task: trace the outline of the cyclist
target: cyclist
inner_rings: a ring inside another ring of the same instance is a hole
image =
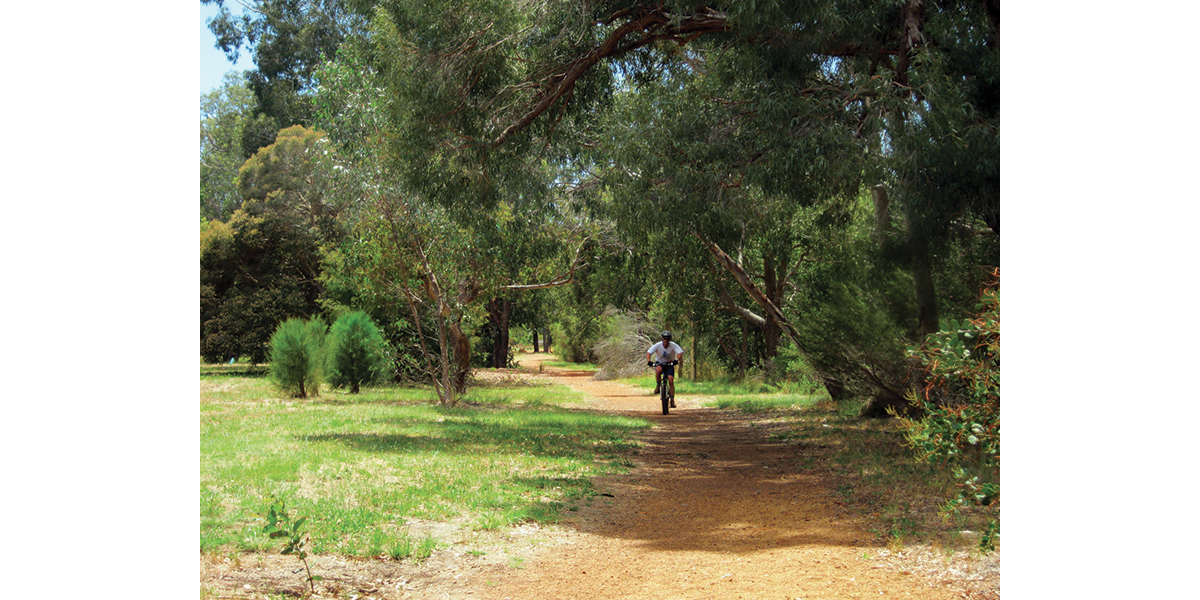
[[[670,407],[675,407],[674,397],[675,393],[674,379],[675,367],[671,362],[682,362],[683,349],[677,344],[672,341],[672,335],[670,331],[662,331],[662,341],[651,346],[647,352],[647,360],[648,366],[655,367],[656,386],[653,394],[658,394],[663,383],[661,379],[665,373],[670,395]],[[658,360],[654,359],[657,354]]]

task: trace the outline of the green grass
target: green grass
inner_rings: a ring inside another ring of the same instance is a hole
[[[737,395],[720,397],[702,404],[724,409],[734,409],[746,414],[754,414],[810,407],[822,401],[821,397],[809,395],[804,396],[789,394],[775,394],[771,395]]]
[[[558,360],[546,361],[541,364],[551,367],[577,371],[592,372],[598,371],[599,367],[597,365],[589,363],[576,363]]]
[[[201,425],[200,508],[202,551],[269,550],[278,545],[261,532],[264,513],[272,496],[286,501],[294,515],[307,517],[313,552],[360,556],[427,557],[438,542],[411,538],[405,519],[465,520],[484,530],[526,520],[553,522],[563,508],[592,494],[591,477],[626,470],[626,456],[637,447],[631,436],[650,424],[641,420],[565,409],[556,404],[575,397],[565,388],[546,386],[475,388],[457,409],[430,405],[431,393],[421,389],[373,388],[356,395],[325,389],[319,397],[303,400],[282,399],[267,378],[212,374],[201,376]]]

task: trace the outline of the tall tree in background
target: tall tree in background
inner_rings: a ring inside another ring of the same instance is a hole
[[[241,204],[242,199],[237,190],[236,180],[238,172],[246,158],[242,145],[244,131],[254,119],[252,114],[255,104],[255,100],[241,73],[232,72],[225,74],[221,87],[201,97],[200,146],[200,212],[202,219],[227,220]]]
[[[322,62],[333,58],[346,35],[365,30],[365,17],[372,10],[373,0],[236,0],[242,10],[236,16],[224,0],[201,0],[201,4],[218,6],[218,14],[207,23],[217,40],[216,47],[224,51],[231,62],[235,62],[244,47],[251,52],[256,68],[247,73],[248,86],[256,100],[254,114],[259,118],[243,131],[244,158],[248,158],[261,148],[272,143],[278,131],[293,125],[311,126],[313,117],[311,101],[315,72]]]
[[[318,235],[321,241],[327,243],[335,242],[341,235],[341,225],[337,219],[342,206],[331,194],[329,142],[323,133],[300,126],[293,126],[279,132],[275,142],[261,149],[240,167],[237,188],[247,204],[246,209],[254,215],[268,210],[279,213],[292,222],[294,226]]]
[[[551,175],[544,164],[533,164],[504,185],[489,205],[459,197],[463,204],[435,202],[404,177],[387,145],[387,99],[378,93],[381,75],[370,65],[371,48],[351,42],[320,72],[321,88],[316,98],[319,125],[329,132],[338,161],[330,170],[337,173],[333,190],[348,204],[347,221],[356,229],[342,249],[345,266],[381,293],[399,295],[407,306],[432,381],[442,403],[453,404],[465,388],[471,365],[471,320],[487,320],[493,340],[506,338],[513,295],[568,283],[579,261],[579,236],[555,221],[544,188]],[[428,345],[423,323],[432,323],[436,349]],[[507,343],[502,351],[489,351],[493,364],[500,353],[507,354]],[[553,256],[570,256],[564,261],[549,260]]]

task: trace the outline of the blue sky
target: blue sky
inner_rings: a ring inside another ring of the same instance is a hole
[[[199,85],[198,96],[207,93],[220,86],[223,77],[228,71],[253,69],[254,65],[248,51],[244,48],[240,53],[238,63],[235,65],[229,62],[222,51],[214,47],[216,40],[207,26],[207,20],[217,14],[217,7],[213,5],[203,5],[197,2],[199,13],[198,21],[199,29],[200,58],[199,63]],[[230,9],[236,12],[241,8],[234,2],[229,2]]]

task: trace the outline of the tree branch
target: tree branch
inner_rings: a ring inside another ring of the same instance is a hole
[[[547,90],[522,117],[505,129],[490,145],[494,148],[499,147],[510,137],[526,128],[544,112],[571,92],[579,78],[603,59],[619,56],[660,39],[673,39],[684,44],[704,33],[729,30],[727,17],[720,13],[709,11],[683,17],[677,25],[671,26],[672,16],[661,8],[643,11],[640,16],[621,25],[598,46],[565,66],[565,69],[550,76],[547,85]],[[640,38],[622,45],[622,40],[638,31],[648,32]],[[620,11],[610,17],[610,23],[634,12]]]
[[[576,251],[574,260],[566,273],[549,282],[536,284],[520,285],[505,285],[503,289],[511,291],[530,291],[555,287],[568,284],[573,281],[573,276],[578,268],[588,264],[582,260],[582,250],[588,239],[585,239],[579,246]]]

